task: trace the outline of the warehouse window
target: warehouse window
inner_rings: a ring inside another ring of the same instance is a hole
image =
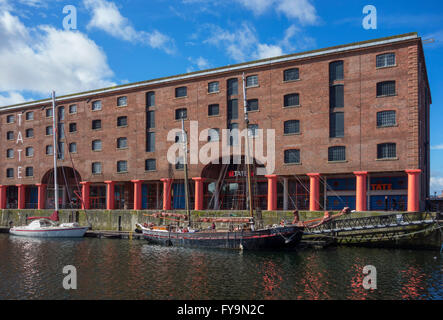
[[[186,108],[182,108],[180,109],[176,109],[175,112],[175,118],[176,120],[187,119],[187,110]]]
[[[29,157],[33,157],[34,155],[34,148],[32,147],[27,147],[25,151],[26,156]]]
[[[232,100],[228,100],[228,110],[227,114],[228,120],[234,120],[238,119],[238,99],[230,99]]]
[[[146,95],[146,105],[147,107],[151,107],[155,106],[155,92],[147,92]]]
[[[344,62],[342,61],[336,61],[331,63],[330,64],[330,82],[331,82],[344,79]]]
[[[93,130],[97,130],[102,128],[102,125],[101,120],[93,120],[92,123],[92,128]]]
[[[14,150],[12,149],[7,149],[7,158],[13,158],[14,156]]]
[[[377,113],[377,127],[391,127],[396,125],[396,111],[383,111]]]
[[[177,98],[186,97],[187,95],[187,87],[183,86],[185,87],[179,87],[175,89],[175,97]]]
[[[76,123],[70,123],[69,126],[69,131],[70,133],[77,132],[77,127]]]
[[[208,83],[208,93],[215,93],[219,92],[219,82],[217,81],[213,82]]]
[[[156,159],[147,159],[145,162],[145,171],[155,171],[156,169]]]
[[[65,118],[65,108],[62,106],[58,108],[58,119],[59,121],[63,121]]]
[[[15,119],[15,116],[13,115],[8,115],[6,119],[6,122],[9,123],[14,123]]]
[[[127,106],[127,97],[125,96],[121,96],[123,97],[118,97],[117,100],[117,105],[118,107],[122,107]]]
[[[25,172],[26,177],[33,177],[34,175],[33,167],[26,167]]]
[[[122,117],[118,117],[117,120],[117,126],[119,127],[123,127],[127,126],[127,116],[120,116]]]
[[[330,147],[328,150],[328,160],[329,162],[342,161],[346,161],[346,148],[343,146],[339,146],[337,147]]]
[[[396,60],[395,53],[389,53],[385,54],[377,55],[376,60],[376,67],[379,68],[394,66],[395,66],[396,62]]]
[[[257,75],[254,75],[246,77],[246,88],[251,87],[257,87],[259,85],[258,81],[258,77]]]
[[[147,117],[146,121],[147,123],[147,127],[148,129],[152,129],[155,128],[155,111],[147,111],[146,115]]]
[[[64,159],[65,147],[65,146],[64,142],[59,142],[58,145],[58,159]]]
[[[284,122],[284,134],[299,134],[300,132],[300,121],[298,120],[289,120]]]
[[[377,97],[392,96],[396,95],[396,85],[395,81],[387,81],[383,82],[377,83]]]
[[[100,140],[96,140],[92,141],[92,150],[95,151],[101,151],[102,149],[102,141]]]
[[[46,155],[53,155],[53,146],[51,145],[47,145],[46,148]]]
[[[46,108],[45,114],[46,112],[46,117],[48,117],[48,118],[53,116],[53,110],[52,108],[48,108],[47,110]]]
[[[26,138],[30,138],[34,137],[34,129],[30,128],[31,129],[27,129],[25,133],[26,137]]]
[[[296,149],[291,149],[293,150],[285,150],[284,153],[284,163],[287,164],[300,164],[300,150]]]
[[[50,136],[53,135],[53,127],[51,126],[47,126],[46,129],[46,136]]]
[[[238,79],[228,79],[227,82],[227,92],[228,96],[235,95],[239,94],[238,93]]]
[[[70,105],[69,108],[69,114],[76,114],[77,112],[77,105],[73,104],[75,105]]]
[[[259,109],[259,103],[258,99],[251,99],[247,101],[247,111],[258,111]]]
[[[248,137],[253,138],[254,138],[258,137],[259,131],[258,133],[259,128],[258,124],[252,124],[248,125]]]
[[[127,161],[118,161],[117,164],[117,172],[119,173],[128,172],[128,170]]]
[[[30,120],[34,120],[34,112],[30,111],[32,112],[27,112],[25,118],[25,119],[29,121]]]
[[[97,111],[102,109],[102,103],[99,99],[98,101],[94,101],[92,104],[92,109],[93,111]]]
[[[300,105],[300,101],[298,92],[293,94],[289,94],[284,96],[284,107],[295,107]]]
[[[394,143],[387,143],[383,144],[379,144],[377,147],[377,158],[380,159],[394,159],[397,157],[396,152],[396,144]]]
[[[13,140],[14,138],[14,132],[12,131],[8,131],[6,135],[7,140]]]
[[[155,133],[153,132],[148,132],[147,135],[146,148],[146,152],[154,152],[155,150]]]
[[[77,144],[75,143],[70,143],[69,146],[69,152],[72,153],[77,153]]]
[[[344,137],[344,113],[340,112],[336,112],[338,113],[331,113],[330,116],[330,137],[333,138],[340,138]]]
[[[299,80],[299,69],[297,68],[293,68],[284,71],[284,81],[290,81]]]
[[[342,85],[335,85],[330,87],[330,107],[331,109],[336,108],[343,108],[344,106],[344,86]]]
[[[208,116],[215,116],[219,115],[219,104],[212,104],[208,106]]]
[[[99,162],[95,162],[93,163],[92,164],[92,174],[101,174],[102,172],[102,164]]]
[[[127,148],[127,139],[126,137],[122,137],[117,139],[117,147],[118,149],[122,149]]]
[[[6,177],[9,178],[13,178],[14,176],[14,169],[12,168],[8,168],[6,171]]]

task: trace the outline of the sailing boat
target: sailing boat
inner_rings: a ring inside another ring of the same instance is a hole
[[[49,238],[78,238],[84,236],[89,227],[83,227],[76,223],[65,223],[59,224],[59,217],[58,213],[59,207],[58,197],[57,166],[56,125],[55,98],[55,92],[52,92],[53,125],[53,133],[54,162],[55,210],[53,214],[49,217],[31,217],[27,219],[32,221],[29,225],[24,226],[12,227],[9,232],[13,235],[32,237]]]
[[[258,218],[254,216],[251,181],[251,171],[249,157],[249,136],[246,137],[246,150],[247,172],[248,197],[250,217],[244,218],[202,218],[196,219],[195,223],[208,222],[212,222],[212,228],[209,230],[200,230],[192,228],[191,214],[189,208],[189,200],[187,164],[187,138],[184,126],[184,121],[182,118],[182,131],[184,151],[185,204],[187,215],[183,215],[171,213],[159,213],[153,216],[160,218],[181,222],[187,222],[189,226],[182,228],[170,225],[162,226],[156,226],[152,224],[137,224],[137,227],[142,230],[145,239],[154,244],[173,246],[178,246],[200,248],[214,248],[237,249],[254,250],[295,248],[301,240],[304,229],[303,225],[275,225],[272,227],[262,228],[261,213]],[[249,124],[244,73],[243,76],[243,85],[244,103],[245,123],[247,129]],[[235,224],[238,226],[236,229],[232,228],[228,230],[216,230],[216,222]]]

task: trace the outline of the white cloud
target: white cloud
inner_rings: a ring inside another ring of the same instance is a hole
[[[430,181],[431,193],[432,195],[434,192],[438,192],[436,193],[439,194],[443,193],[443,177],[431,177]]]
[[[263,59],[283,55],[283,51],[282,50],[279,46],[273,45],[262,44],[258,44],[257,52],[255,54],[256,58],[259,59]]]
[[[1,102],[9,104],[23,101],[22,91],[37,93],[48,96],[52,89],[59,94],[115,85],[110,79],[114,75],[107,63],[106,55],[95,43],[82,33],[56,29],[50,26],[38,26],[34,28],[27,28],[18,17],[14,16],[3,8],[0,12],[0,38],[2,42],[0,49],[0,92],[9,92],[2,94]]]
[[[8,92],[4,94],[1,94],[0,92],[0,106],[1,106],[11,105],[21,103],[27,101],[20,93],[16,92]]]
[[[319,19],[315,7],[312,5],[311,0],[236,0],[248,9],[253,11],[257,15],[261,15],[273,7],[276,11],[285,15],[290,19],[296,19],[302,24],[316,24]]]
[[[175,45],[173,40],[168,36],[163,34],[157,30],[151,31],[153,32],[138,31],[133,27],[128,19],[121,14],[115,3],[103,0],[84,0],[83,2],[86,8],[92,11],[92,17],[87,26],[88,29],[97,29],[102,30],[114,37],[119,39],[133,43],[139,43],[150,46],[153,48],[160,49],[169,54],[173,54],[175,51]]]
[[[431,146],[431,150],[443,150],[443,144],[439,145]]]
[[[200,70],[207,69],[211,68],[211,65],[208,60],[202,57],[195,59],[191,57],[188,58],[188,60],[194,65],[189,67],[185,70],[189,73],[195,71],[195,66]]]

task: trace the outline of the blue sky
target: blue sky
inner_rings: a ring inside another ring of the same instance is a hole
[[[425,39],[434,39],[433,43],[424,45],[433,100],[431,111],[431,132],[432,192],[443,192],[443,132],[441,125],[443,118],[443,93],[440,89],[443,84],[443,5],[443,1],[343,0],[328,1],[312,0],[151,0],[147,1],[135,0],[112,1],[108,0],[0,0],[0,105],[7,105],[25,101],[49,97],[49,92],[54,89],[61,94],[150,79],[221,66],[268,57],[410,32],[417,32]],[[368,4],[377,8],[377,30],[366,30],[362,27],[363,9]],[[65,30],[62,23],[68,13],[63,13],[63,8],[68,5],[75,6],[77,13],[77,30]]]

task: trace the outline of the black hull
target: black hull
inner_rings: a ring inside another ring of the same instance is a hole
[[[155,230],[143,229],[143,233],[146,240],[153,244],[171,246],[176,246],[196,248],[214,248],[233,249],[256,250],[281,249],[292,249],[298,246],[301,240],[303,233],[303,228],[295,226],[282,227],[255,231],[231,232],[212,232],[208,231],[192,233],[160,232]]]

